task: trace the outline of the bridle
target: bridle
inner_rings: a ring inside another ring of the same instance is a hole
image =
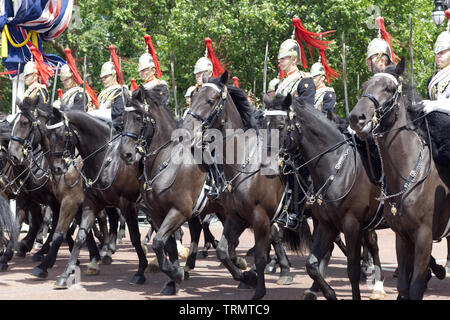
[[[27,158],[33,154],[33,145],[35,137],[37,130],[43,138],[43,131],[41,127],[41,122],[38,118],[38,114],[37,110],[34,110],[34,115],[32,116],[26,113],[22,112],[18,113],[17,117],[20,117],[22,115],[28,119],[31,123],[31,127],[28,134],[25,138],[18,137],[11,134],[10,139],[19,143],[22,147],[22,151],[23,155]],[[14,127],[13,130],[14,133]]]
[[[144,105],[145,114],[142,120],[142,125],[138,134],[133,132],[125,131],[120,135],[130,137],[136,140],[136,146],[135,148],[137,152],[144,156],[148,153],[148,148],[150,145],[152,140],[156,133],[156,122],[153,117],[150,116],[148,112],[149,110],[149,106],[145,100]],[[125,107],[123,112],[135,112],[138,110],[133,107]],[[151,126],[151,134],[148,133],[149,126]]]
[[[197,120],[201,122],[202,137],[206,130],[211,128],[219,117],[221,115],[221,126],[225,125],[225,107],[228,93],[228,89],[225,84],[221,90],[216,84],[210,83],[206,83],[202,85],[202,89],[204,87],[212,88],[219,93],[219,98],[216,104],[214,105],[212,113],[205,119],[203,118],[195,112],[190,109],[188,110],[187,115],[191,115],[193,117]]]
[[[384,77],[389,79],[394,82],[396,86],[396,90],[392,97],[388,100],[382,104],[370,93],[363,93],[361,98],[367,97],[375,106],[375,111],[374,115],[372,119],[373,126],[374,126],[372,130],[374,135],[378,134],[375,132],[381,125],[381,120],[391,113],[389,112],[395,111],[395,118],[392,122],[392,124],[396,122],[398,115],[398,111],[399,99],[401,95],[402,91],[402,83],[398,81],[396,77],[388,73],[381,72],[376,74],[372,77]]]

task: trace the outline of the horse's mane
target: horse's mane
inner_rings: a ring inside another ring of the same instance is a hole
[[[228,91],[244,123],[245,129],[257,128],[257,122],[254,114],[256,110],[250,105],[248,98],[245,92],[241,89],[234,86],[227,86]],[[220,81],[220,77],[208,80],[210,81],[208,82],[218,85],[219,87],[223,87],[223,85]]]

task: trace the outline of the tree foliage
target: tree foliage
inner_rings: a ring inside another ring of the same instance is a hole
[[[45,44],[46,51],[63,55],[64,47],[70,47],[81,72],[83,57],[87,56],[87,68],[92,85],[97,92],[102,90],[99,74],[102,64],[109,60],[108,46],[112,44],[123,59],[122,65],[126,83],[129,85],[131,77],[139,80],[136,64],[140,55],[146,51],[143,35],[151,34],[164,78],[171,88],[170,55],[174,55],[175,77],[178,89],[178,104],[184,105],[183,97],[187,88],[194,84],[193,65],[205,53],[204,38],[211,37],[215,51],[232,75],[239,77],[240,87],[260,98],[262,94],[265,47],[269,42],[268,76],[267,81],[277,76],[277,55],[280,44],[292,35],[292,16],[297,15],[308,30],[317,32],[331,30],[337,30],[330,38],[335,41],[326,53],[329,65],[342,73],[342,33],[345,33],[348,93],[350,109],[356,104],[359,86],[370,76],[365,61],[368,42],[377,36],[377,29],[371,28],[375,23],[375,18],[379,13],[384,17],[387,30],[396,40],[392,45],[397,55],[409,60],[409,15],[413,16],[414,70],[415,81],[420,95],[425,96],[427,80],[434,72],[433,43],[444,27],[437,29],[431,20],[432,0],[377,1],[378,11],[369,0],[353,0],[349,1],[335,0],[316,1],[272,0],[248,0],[236,1],[230,0],[200,1],[174,0],[135,1],[126,0],[85,0],[76,2],[80,9],[81,23],[78,27],[67,30],[54,42]],[[11,82],[5,77],[0,77],[0,86],[3,96],[0,102],[0,110],[10,110]],[[342,77],[329,84],[335,88],[337,97],[337,113],[344,115],[344,86]],[[313,59],[309,57],[308,68],[319,58],[316,51]],[[172,97],[171,108],[175,104]]]

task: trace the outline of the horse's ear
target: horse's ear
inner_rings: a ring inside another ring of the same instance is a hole
[[[227,70],[221,75],[220,80],[220,81],[224,86],[227,83],[229,75]]]
[[[334,119],[332,111],[329,109],[328,108],[327,114],[327,118],[331,121],[333,121],[333,117]]]
[[[264,94],[263,97],[263,101],[266,108],[270,106],[272,102],[272,98],[271,100],[270,97],[266,94]]]
[[[401,76],[404,73],[405,69],[405,59],[401,59],[399,63],[397,65],[395,69],[395,73],[397,76]]]
[[[290,93],[288,93],[288,94],[283,101],[282,106],[283,109],[285,110],[289,110],[289,109],[292,104],[292,97]]]

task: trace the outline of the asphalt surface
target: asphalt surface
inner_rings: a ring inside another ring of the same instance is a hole
[[[32,261],[30,253],[24,258],[14,257],[7,271],[0,274],[0,300],[164,300],[242,300],[251,299],[253,290],[242,290],[237,288],[238,283],[234,281],[229,273],[218,261],[214,250],[210,250],[208,258],[198,259],[195,270],[190,272],[190,278],[182,283],[180,290],[176,296],[164,296],[160,292],[168,278],[162,273],[146,273],[146,282],[142,285],[129,284],[138,266],[137,256],[132,246],[128,235],[119,246],[111,265],[101,265],[100,275],[90,276],[84,274],[88,260],[88,248],[83,248],[80,255],[81,269],[81,282],[65,290],[54,289],[54,283],[63,270],[68,260],[69,252],[66,243],[61,248],[55,266],[50,270],[47,280],[37,280],[29,273],[38,263]],[[277,285],[278,274],[266,274],[267,300],[300,300],[305,290],[311,286],[312,282],[305,270],[306,257],[287,252],[292,266],[291,270],[294,280],[290,286]],[[380,256],[385,277],[384,286],[386,293],[386,300],[392,300],[397,298],[396,279],[392,275],[396,267],[395,246],[395,236],[391,230],[383,230],[378,232]],[[351,299],[351,289],[346,270],[346,258],[339,249],[335,249],[330,264],[326,280],[335,289],[338,299]],[[439,281],[434,275],[424,296],[424,300],[450,300],[450,277]],[[241,237],[237,252],[239,256],[244,257],[246,252],[254,243],[253,234],[247,230]],[[442,241],[433,245],[433,253],[439,264],[445,264],[447,251],[446,242]],[[362,281],[360,287],[363,300],[368,300],[371,292],[370,285]],[[223,229],[220,223],[211,224],[211,231],[219,240]],[[184,232],[183,244],[187,247],[190,239],[188,229],[183,226]],[[148,227],[141,225],[141,239],[145,236]],[[155,257],[150,246],[148,256],[149,261]],[[246,257],[249,264],[253,263],[253,257]],[[200,248],[203,244],[203,234],[200,241]],[[319,300],[325,299],[320,295]]]

